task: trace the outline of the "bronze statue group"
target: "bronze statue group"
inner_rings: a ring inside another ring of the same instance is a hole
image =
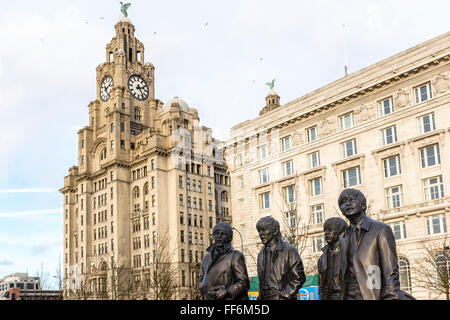
[[[366,216],[366,198],[358,189],[344,189],[338,199],[339,208],[349,222],[337,217],[327,219],[324,224],[325,239],[327,243],[318,261],[319,285],[319,300],[413,300],[412,296],[400,289],[398,262],[394,234],[389,226]],[[298,292],[306,280],[302,261],[296,248],[282,239],[279,223],[269,215],[258,220],[256,227],[260,238],[264,246],[257,256],[257,268],[259,283],[259,300],[296,300]],[[220,221],[214,228],[213,233],[214,244],[208,248],[203,258],[199,286],[204,300],[247,300],[250,284],[244,257],[241,252],[230,247],[233,234],[231,225]]]

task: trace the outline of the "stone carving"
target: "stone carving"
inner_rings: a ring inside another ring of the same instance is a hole
[[[375,104],[373,103],[368,103],[358,107],[356,111],[355,109],[355,113],[358,118],[358,122],[364,122],[372,119],[376,117],[376,111]]]
[[[320,130],[321,128],[322,136],[325,136],[336,132],[335,121],[331,119],[324,119],[319,125]]]
[[[293,138],[293,145],[296,146],[302,144],[303,144],[303,137],[301,131],[302,130],[298,130],[294,133]]]
[[[402,89],[397,90],[397,94],[394,100],[395,102],[395,106],[398,108],[402,108],[410,104],[410,93]]]
[[[441,94],[446,92],[449,88],[449,79],[447,75],[443,74],[438,74],[434,80],[433,86],[438,94]]]

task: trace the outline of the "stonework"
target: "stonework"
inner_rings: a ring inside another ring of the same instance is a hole
[[[64,178],[64,186],[60,191],[64,197],[64,298],[87,299],[153,299],[152,290],[145,286],[151,282],[154,268],[164,248],[167,258],[159,264],[169,261],[175,267],[173,276],[176,289],[171,299],[195,298],[201,259],[209,245],[213,227],[218,220],[231,221],[230,198],[230,181],[221,151],[217,147],[219,142],[213,138],[211,129],[200,125],[197,110],[189,107],[185,101],[176,97],[165,104],[155,98],[154,85],[155,77],[153,64],[144,62],[144,45],[134,37],[135,28],[128,19],[121,19],[115,26],[116,36],[106,46],[106,62],[96,67],[97,98],[89,104],[89,125],[78,131],[78,164],[69,169],[69,175]]]
[[[250,276],[256,276],[256,257],[261,245],[255,225],[262,216],[271,215],[280,222],[283,234],[288,235],[293,225],[302,259],[308,274],[316,273],[317,260],[325,243],[323,236],[323,223],[327,218],[340,215],[337,203],[338,196],[345,187],[358,188],[367,196],[368,216],[392,225],[396,239],[402,288],[418,299],[433,299],[446,298],[418,282],[421,275],[415,268],[426,261],[426,248],[437,242],[441,244],[441,252],[446,250],[442,244],[447,234],[450,206],[450,117],[450,96],[449,83],[450,59],[450,36],[449,32],[347,76],[306,95],[278,107],[276,111],[267,111],[256,118],[231,127],[230,139],[225,143],[226,160],[230,170],[233,219],[233,226],[242,233],[244,251]],[[272,152],[260,160],[256,155],[256,149],[264,144]],[[233,246],[241,247],[240,239],[234,238]]]

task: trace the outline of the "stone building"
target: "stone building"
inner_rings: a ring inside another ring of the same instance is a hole
[[[64,186],[60,191],[64,197],[64,266],[65,276],[64,297],[77,299],[120,298],[154,299],[161,298],[154,290],[154,272],[165,268],[167,273],[160,276],[177,288],[171,298],[178,299],[195,297],[201,259],[209,245],[213,226],[223,217],[216,216],[215,194],[230,193],[230,182],[221,152],[217,147],[217,141],[213,138],[211,129],[200,125],[197,110],[189,107],[185,101],[176,97],[164,103],[155,98],[154,79],[154,66],[144,60],[144,46],[135,36],[135,28],[129,19],[124,17],[115,26],[116,35],[106,46],[106,62],[98,66],[96,75],[97,95],[95,100],[89,103],[89,124],[78,131],[78,164],[69,169],[69,175],[64,178]],[[229,201],[225,212],[231,217]],[[166,262],[176,267],[168,271]],[[220,174],[219,185],[215,182]]]
[[[318,257],[324,244],[323,223],[325,219],[340,214],[337,203],[338,196],[343,189],[349,187],[360,189],[367,197],[368,215],[392,226],[396,239],[402,288],[420,299],[446,298],[419,281],[425,278],[423,271],[435,278],[437,272],[429,262],[420,272],[420,266],[428,262],[427,248],[438,246],[432,253],[439,266],[450,269],[448,241],[444,243],[448,230],[447,222],[450,217],[450,90],[450,36],[449,32],[342,78],[281,106],[278,94],[272,89],[266,97],[266,105],[257,117],[232,127],[230,137],[226,144],[226,158],[231,176],[231,196],[234,226],[242,235],[250,276],[256,276],[256,257],[261,245],[255,226],[262,216],[271,215],[279,220],[285,236],[294,236],[309,274],[314,274]],[[240,247],[239,239],[234,238],[234,247]]]

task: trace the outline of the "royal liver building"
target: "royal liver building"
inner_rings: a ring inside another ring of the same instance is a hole
[[[124,17],[115,26],[116,35],[106,46],[106,61],[97,67],[96,80],[97,87],[95,100],[89,103],[89,124],[78,131],[78,164],[69,169],[69,175],[64,178],[64,187],[60,190],[64,197],[64,294],[66,298],[83,299],[169,299],[196,298],[198,275],[201,259],[210,243],[212,229],[218,220],[231,221],[229,198],[230,180],[220,151],[209,127],[200,126],[197,110],[189,107],[187,103],[177,97],[164,103],[155,98],[154,81],[154,66],[144,60],[144,46],[135,36],[135,28],[129,19]]]

